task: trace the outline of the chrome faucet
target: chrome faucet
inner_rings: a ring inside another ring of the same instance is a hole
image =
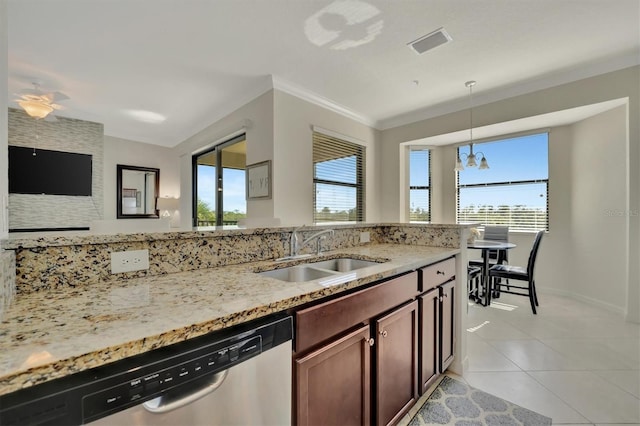
[[[290,253],[289,257],[294,257],[298,256],[299,249],[305,246],[309,242],[317,237],[316,255],[321,255],[321,243],[322,239],[327,238],[325,234],[329,234],[333,236],[335,231],[333,229],[329,229],[316,232],[307,238],[300,242],[300,236],[298,233],[300,229],[305,225],[298,227],[293,230],[290,239]]]
[[[316,255],[320,255],[321,253],[321,244],[322,240],[326,238],[325,234],[329,234],[333,236],[335,232],[333,229],[326,229],[328,230],[323,230],[315,233],[307,238],[302,242],[301,247],[303,246],[310,241],[316,238],[317,238]]]

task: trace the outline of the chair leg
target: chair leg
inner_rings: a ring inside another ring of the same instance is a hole
[[[531,306],[533,313],[533,314],[537,314],[536,310],[536,306],[537,304],[535,300],[535,297],[536,299],[534,285],[533,281],[529,281],[529,297]]]
[[[532,288],[534,296],[534,299],[536,306],[539,306],[537,295],[537,291],[535,285],[535,281],[531,282],[533,283]]]

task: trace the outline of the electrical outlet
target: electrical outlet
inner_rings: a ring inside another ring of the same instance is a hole
[[[112,274],[149,269],[149,253],[147,248],[142,250],[136,250],[117,252],[111,252],[111,272]]]
[[[361,232],[360,235],[360,243],[366,243],[370,242],[370,232]]]

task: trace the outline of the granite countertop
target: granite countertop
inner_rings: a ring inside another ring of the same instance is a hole
[[[285,282],[255,274],[254,271],[272,269],[276,264],[273,260],[119,281],[102,282],[78,288],[69,288],[39,292],[17,297],[3,316],[0,332],[0,395],[98,366],[283,310],[417,268],[457,254],[460,249],[393,244],[379,244],[326,252],[320,260],[344,255],[388,261],[339,276],[300,283]],[[288,266],[289,262],[276,265]]]

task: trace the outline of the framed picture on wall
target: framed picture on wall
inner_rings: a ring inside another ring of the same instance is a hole
[[[246,166],[246,199],[271,199],[271,160],[261,162]]]

